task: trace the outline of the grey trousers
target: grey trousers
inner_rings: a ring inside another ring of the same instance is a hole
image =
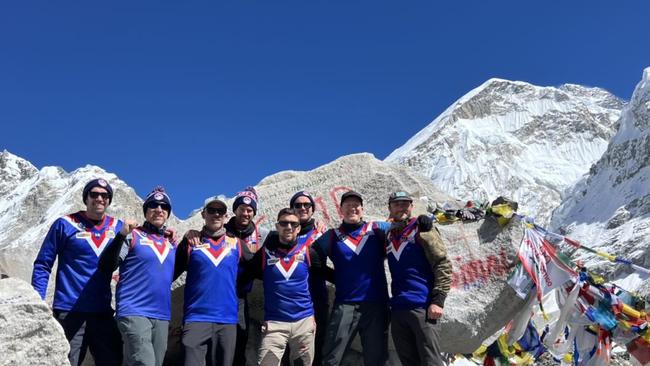
[[[326,332],[322,364],[326,366],[338,366],[357,333],[360,334],[363,352],[364,366],[380,366],[386,363],[388,356],[388,329],[389,315],[387,303],[371,303],[341,304],[334,304]]]
[[[124,360],[126,366],[161,366],[163,362],[167,346],[167,342],[169,321],[148,318],[137,316],[125,316],[117,319],[118,327],[122,335],[122,339],[124,344]]]
[[[184,366],[202,366],[206,365],[211,366],[231,366],[233,362],[235,350],[237,331],[237,324],[222,324],[206,322],[194,322],[186,324],[183,328],[183,333],[182,342],[184,346],[185,353]]]
[[[393,310],[391,314],[391,332],[398,356],[403,366],[429,366],[427,365],[441,366],[445,365],[439,349],[438,338],[438,326],[426,320],[426,309],[414,309],[412,310]]]
[[[55,310],[54,315],[55,319],[60,323],[64,330],[67,339],[70,345],[70,351],[68,355],[69,362],[73,366],[81,365],[89,348],[95,362],[96,366],[119,366],[122,362],[122,344],[118,330],[112,312],[100,313],[67,312]]]

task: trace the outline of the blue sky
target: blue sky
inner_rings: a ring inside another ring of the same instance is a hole
[[[36,166],[58,165],[70,171],[86,164],[98,165],[120,176],[142,196],[161,183],[173,198],[175,214],[183,218],[212,194],[231,194],[280,170],[310,170],[348,153],[369,152],[382,159],[430,122],[451,103],[492,76],[544,85],[574,83],[602,87],[628,100],[645,67],[650,66],[647,19],[650,3],[599,1],[536,2],[516,1],[457,1],[445,3],[430,1],[219,1],[1,2],[0,16],[0,147],[31,161]]]

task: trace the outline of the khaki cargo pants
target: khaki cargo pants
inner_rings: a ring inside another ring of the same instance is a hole
[[[267,321],[262,325],[262,337],[258,357],[258,365],[263,366],[278,366],[288,344],[291,352],[290,358],[294,366],[310,366],[313,361],[315,349],[315,321],[313,315],[295,322]]]

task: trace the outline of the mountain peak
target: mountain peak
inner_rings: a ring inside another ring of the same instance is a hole
[[[504,194],[518,200],[527,213],[537,216],[539,223],[544,224],[549,219],[552,209],[560,203],[562,191],[576,181],[604,153],[623,104],[616,97],[602,89],[567,84],[562,87],[542,87],[524,82],[492,78],[459,99],[432,122],[387,157],[386,161],[408,166],[428,176],[444,191],[462,199],[488,200]]]
[[[650,134],[650,66],[644,70],[641,81],[636,86],[629,104],[625,109],[621,118],[621,125],[611,143],[615,145],[622,144],[632,139],[637,139],[644,135]]]
[[[8,191],[20,183],[33,177],[38,174],[38,169],[28,161],[5,150],[0,153],[0,195],[7,194]]]

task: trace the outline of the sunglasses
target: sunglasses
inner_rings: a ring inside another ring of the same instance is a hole
[[[294,203],[293,207],[296,209],[302,209],[300,208],[309,209],[313,207],[312,203],[308,202],[304,202],[306,203]]]
[[[295,229],[299,227],[300,225],[300,223],[299,222],[291,221],[279,221],[278,220],[277,225],[283,228],[287,228],[290,227],[291,229]]]
[[[167,204],[163,203],[155,202],[156,201],[152,202],[149,202],[145,207],[148,209],[155,209],[159,207],[163,210],[168,212],[171,211],[171,206]]]
[[[88,193],[88,196],[93,199],[100,197],[105,200],[109,199],[110,198],[109,193],[105,192],[98,192],[92,191]]]
[[[222,216],[226,214],[226,209],[219,207],[206,207],[205,210],[207,214],[214,215]]]

